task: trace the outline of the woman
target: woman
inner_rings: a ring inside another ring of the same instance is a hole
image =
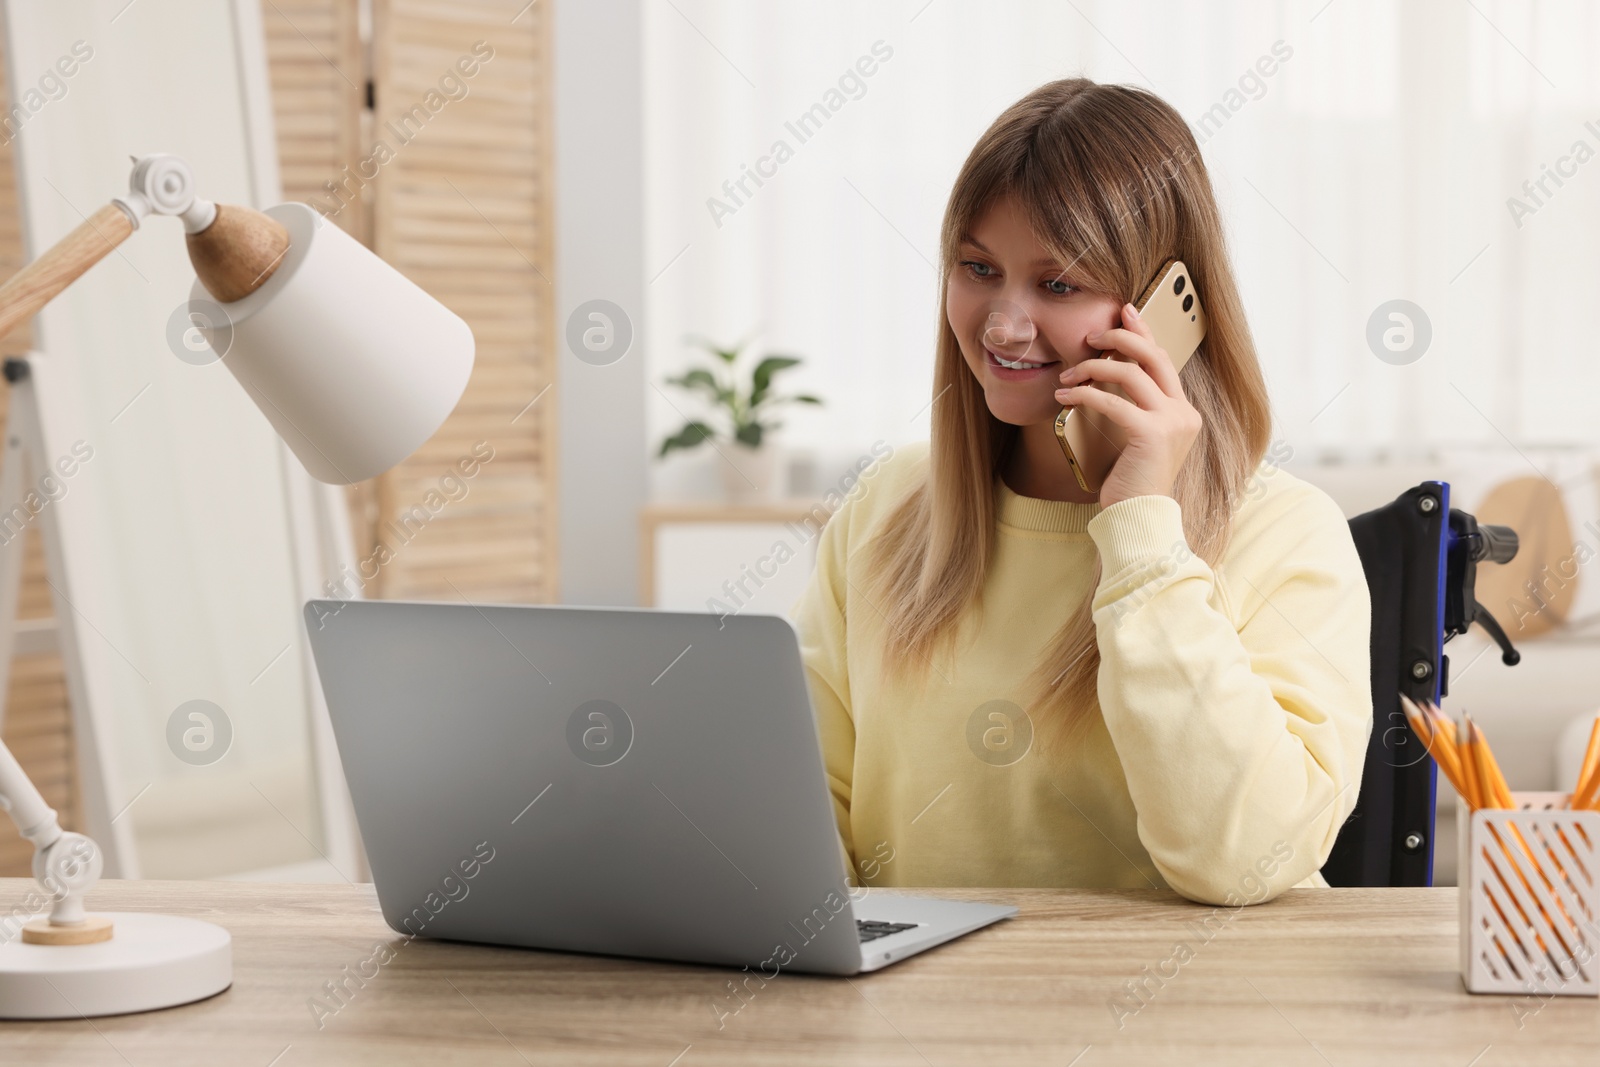
[[[1325,494],[1279,469],[1269,454],[1269,403],[1229,264],[1209,178],[1183,118],[1150,92],[1074,79],[1045,84],[1003,113],[969,154],[946,207],[941,246],[944,271],[930,442],[887,458],[824,529],[814,578],[795,612],[842,840],[860,884],[1169,887],[1194,900],[1230,905],[1267,899],[1294,885],[1325,885],[1318,871],[1356,800],[1372,716],[1369,686],[1370,595],[1344,516]],[[1130,305],[1170,257],[1184,261],[1208,313],[1209,334],[1179,374]],[[1122,426],[1129,440],[1097,497],[1080,490],[1055,439],[1053,421],[1063,405],[1088,408]],[[1118,384],[1127,400],[1091,383]]]

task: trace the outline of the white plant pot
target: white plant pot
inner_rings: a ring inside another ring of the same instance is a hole
[[[778,450],[769,443],[754,449],[735,442],[719,446],[719,466],[726,496],[731,501],[746,503],[771,500],[779,495]]]

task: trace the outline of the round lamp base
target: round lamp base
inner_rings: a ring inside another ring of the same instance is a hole
[[[92,944],[48,945],[25,943],[18,937],[0,945],[0,1019],[80,1018],[135,1013],[186,1004],[215,995],[232,985],[231,936],[220,926],[188,918],[146,913],[96,913],[90,917],[111,919],[115,929],[112,939]]]

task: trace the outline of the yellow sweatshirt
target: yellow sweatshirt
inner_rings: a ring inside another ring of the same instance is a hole
[[[1136,497],[1105,507],[1021,497],[996,479],[998,543],[979,609],[960,619],[955,652],[918,665],[930,679],[924,690],[888,681],[878,668],[879,645],[889,621],[867,597],[863,549],[895,500],[927,475],[927,444],[903,447],[870,471],[823,529],[814,576],[794,612],[842,842],[860,884],[882,886],[1170,887],[1193,900],[1228,905],[1265,900],[1294,885],[1326,885],[1318,872],[1357,797],[1372,717],[1369,675],[1370,597],[1345,516],[1325,493],[1264,461],[1241,495],[1229,548],[1215,570],[1187,550],[1177,501],[1165,496]],[[1104,565],[1093,603],[1101,665],[1097,680],[1101,712],[1083,740],[1056,756],[1033,744],[1023,685],[1046,646],[1084,595],[1097,551]]]

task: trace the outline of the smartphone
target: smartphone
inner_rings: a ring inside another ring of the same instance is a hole
[[[1156,343],[1167,352],[1175,368],[1180,371],[1206,336],[1206,318],[1194,284],[1184,263],[1176,259],[1167,261],[1138,300],[1133,302],[1140,316],[1149,326]],[[1115,461],[1126,447],[1127,438],[1120,426],[1100,413],[1073,407],[1064,407],[1055,420],[1055,434],[1079,485],[1087,492],[1098,494]],[[1116,384],[1093,382],[1095,386],[1127,398],[1126,393]],[[1088,442],[1103,438],[1110,443],[1111,449],[1089,449]],[[1097,462],[1090,458],[1100,454],[1108,457]],[[1113,351],[1108,358],[1122,358]]]

